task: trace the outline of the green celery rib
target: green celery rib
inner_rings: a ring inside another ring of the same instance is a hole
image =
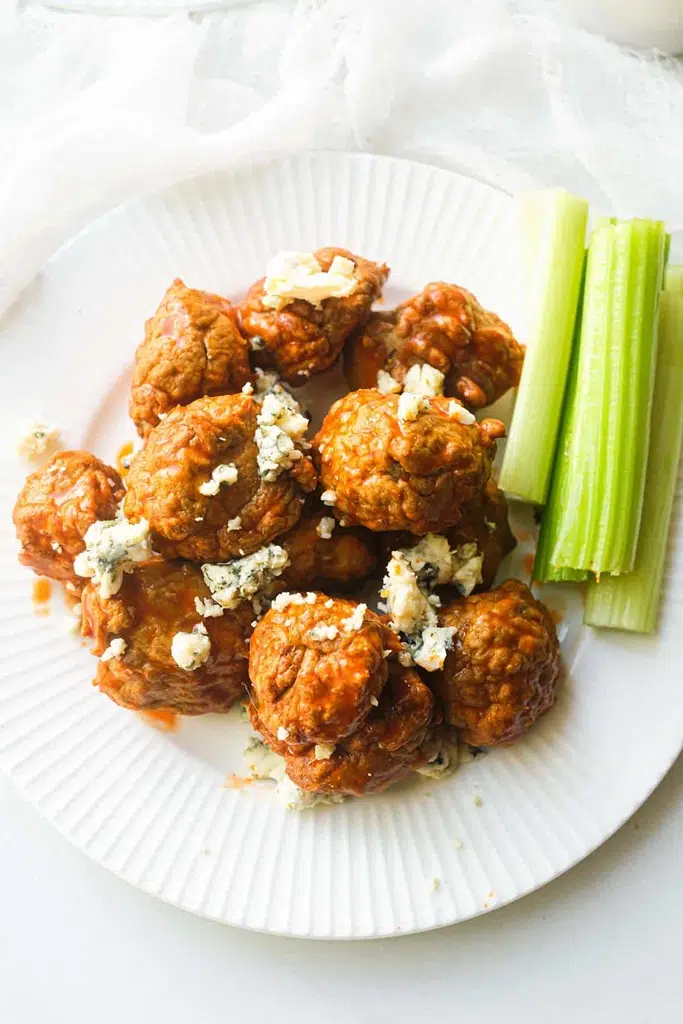
[[[561,190],[540,190],[522,194],[520,204],[524,261],[527,282],[528,344],[512,422],[507,441],[500,479],[500,488],[522,500],[542,505],[546,500],[560,420],[583,273],[588,205],[586,201]]]
[[[570,569],[586,573],[623,573],[633,568],[642,506],[650,426],[658,305],[667,239],[661,223],[639,220],[625,222],[600,219],[593,230],[589,246],[578,341],[572,364],[548,505],[544,514],[534,574],[538,580],[556,578],[559,570]]]
[[[661,222],[645,222],[648,226],[648,262],[653,271],[647,275],[643,317],[638,350],[633,353],[634,375],[630,381],[633,400],[630,437],[633,444],[627,439],[626,453],[633,452],[633,456],[625,461],[631,472],[622,476],[620,509],[628,509],[628,517],[623,517],[618,530],[623,534],[623,546],[614,553],[613,564],[623,564],[625,571],[634,568],[643,506],[648,456],[650,443],[654,385],[658,347],[660,303],[666,254],[668,249],[668,237]]]
[[[650,448],[647,466],[643,511],[634,570],[624,575],[603,577],[589,585],[584,620],[589,625],[649,633],[655,631],[662,584],[670,522],[674,500],[683,432],[683,267],[670,267],[666,276],[666,288],[661,298],[659,333],[659,349],[656,368]]]
[[[556,510],[556,532],[550,560],[555,566],[589,570],[593,568],[591,554],[596,542],[605,476],[605,450],[602,444],[603,414],[608,399],[607,390],[609,379],[604,370],[606,359],[606,342],[612,322],[612,286],[615,274],[616,238],[612,225],[604,224],[593,231],[589,248],[583,307],[580,328],[576,381],[567,418],[567,433],[559,453],[558,478],[561,501]]]

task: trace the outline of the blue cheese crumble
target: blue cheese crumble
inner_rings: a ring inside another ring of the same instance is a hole
[[[437,396],[443,394],[445,377],[441,372],[429,364],[414,364],[406,374],[403,386],[404,392],[426,396]]]
[[[483,556],[479,551],[475,543],[466,543],[451,549],[446,537],[434,534],[427,534],[413,548],[401,550],[404,558],[417,577],[419,583],[429,588],[449,584],[456,585],[464,596],[469,596],[476,585],[482,581],[482,572]]]
[[[324,794],[302,790],[286,775],[286,761],[257,737],[251,737],[243,754],[251,775],[255,779],[275,781],[277,797],[287,810],[299,811],[307,810],[323,804],[342,803],[344,798],[335,794]]]
[[[332,517],[322,517],[316,527],[317,536],[325,540],[331,539],[334,530],[336,526],[336,520]]]
[[[381,368],[377,375],[377,388],[380,393],[386,395],[399,393],[401,390],[401,384],[392,377],[391,374]]]
[[[226,563],[206,564],[201,566],[203,576],[215,602],[224,608],[230,609],[235,608],[243,601],[254,597],[284,571],[290,560],[286,551],[277,544],[271,544],[261,548],[252,554]]]
[[[398,399],[398,418],[399,426],[402,428],[408,423],[415,421],[422,412],[429,411],[430,407],[429,398],[425,396],[407,392],[403,392]]]
[[[204,618],[218,617],[223,615],[225,609],[208,598],[206,599],[195,597],[194,602],[195,608],[198,614]]]
[[[101,662],[106,662],[115,658],[119,658],[123,656],[127,648],[127,643],[122,637],[115,637],[110,642],[108,646],[100,657]]]
[[[345,632],[349,633],[357,631],[361,629],[367,608],[367,604],[358,604],[351,615],[343,620],[342,621],[342,626]]]
[[[222,485],[231,486],[238,480],[238,471],[233,462],[229,464],[221,464],[215,467],[209,480],[203,483],[199,487],[199,491],[202,495],[209,496],[214,496],[218,494],[219,490]]]
[[[262,303],[265,308],[278,310],[295,300],[305,300],[318,308],[325,299],[332,297],[343,297],[353,294],[359,285],[354,273],[355,265],[351,259],[338,255],[334,256],[328,271],[324,271],[313,253],[283,251],[272,258],[267,266]]]
[[[191,632],[177,632],[172,639],[171,646],[171,655],[178,666],[185,671],[195,671],[207,661],[210,653],[211,645],[206,628],[202,622],[194,627]]]
[[[134,524],[123,517],[108,521],[97,521],[90,526],[85,535],[85,550],[76,556],[74,563],[74,571],[79,576],[92,579],[99,587],[101,597],[108,598],[116,594],[121,586],[124,573],[132,572],[136,563],[147,560],[152,554],[148,522],[144,519]]]
[[[413,662],[428,671],[435,671],[442,668],[448,651],[451,647],[454,630],[450,627],[439,627],[436,610],[440,605],[440,599],[431,591],[436,587],[448,584],[457,586],[463,595],[469,595],[482,578],[481,574],[483,557],[473,542],[451,549],[446,538],[435,534],[427,534],[415,547],[394,551],[388,565],[381,595],[385,600],[393,628],[404,637],[404,653],[398,658],[406,667]]]
[[[439,627],[437,615],[426,586],[420,586],[417,575],[406,558],[407,551],[393,551],[383,583],[382,596],[386,599],[388,612],[391,617],[393,628],[404,637],[405,653],[408,657],[400,656],[399,661],[406,666],[413,662],[429,672],[442,668],[455,631],[450,627]]]
[[[59,429],[53,426],[35,421],[29,424],[17,447],[18,454],[28,461],[37,463],[54,453],[62,446]]]
[[[277,387],[265,394],[257,420],[258,425],[255,434],[257,449],[257,462],[260,475],[266,482],[273,482],[282,473],[303,457],[302,444],[309,421],[301,414],[299,404],[284,388]]]

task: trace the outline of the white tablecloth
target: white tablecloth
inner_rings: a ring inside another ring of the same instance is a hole
[[[551,18],[552,0],[423,0],[415,4],[384,0],[271,0],[205,16],[139,20],[58,14],[28,3],[17,21],[12,2],[0,9],[0,310],[10,302],[62,240],[97,211],[134,193],[215,166],[299,145],[362,148],[405,155],[465,170],[510,189],[529,183],[561,184],[586,194],[604,210],[665,216],[673,228],[683,228],[683,148],[676,133],[683,120],[683,80],[676,66],[628,55]],[[514,906],[446,931],[368,945],[301,942],[239,932],[191,917],[135,891],[74,851],[0,779],[2,923],[0,927],[0,1023],[5,1024],[149,1024],[218,1024],[229,1020],[379,1024],[444,1017],[526,1024],[656,1024],[682,1019],[683,1004],[679,959],[683,940],[679,872],[683,835],[683,763],[679,763],[641,812],[599,851],[572,872]]]
[[[524,900],[471,922],[424,935],[367,943],[309,942],[242,932],[194,917],[140,893],[91,862],[64,841],[0,779],[0,869],[2,904],[0,935],[0,1020],[5,1024],[220,1024],[236,1021],[258,1024],[300,1024],[311,1019],[329,1024],[399,1024],[450,1019],[511,1024],[673,1024],[681,1019],[683,1007],[680,960],[683,937],[680,885],[680,857],[683,846],[683,762],[679,762],[645,806],[616,836],[574,870]]]

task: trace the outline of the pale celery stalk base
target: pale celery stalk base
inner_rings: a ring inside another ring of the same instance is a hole
[[[527,350],[499,482],[504,491],[524,501],[541,504],[546,500],[561,413],[583,272],[588,204],[583,200],[560,190],[542,190],[523,194],[520,199],[523,258],[527,283],[527,305],[528,327]]]
[[[683,432],[683,267],[671,267],[667,273],[665,293],[661,296],[658,358],[656,368],[650,448],[645,483],[645,494],[634,571],[620,576],[605,576],[589,585],[584,620],[589,625],[648,633],[656,629],[671,516],[675,493]]]

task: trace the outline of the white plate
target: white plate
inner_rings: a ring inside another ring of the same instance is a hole
[[[40,620],[32,613],[31,576],[17,565],[9,511],[25,468],[12,458],[3,464],[0,554],[0,764],[56,827],[91,857],[146,891],[196,913],[239,926],[298,936],[348,938],[395,935],[460,921],[517,898],[572,866],[608,837],[645,799],[678,754],[683,731],[682,644],[683,547],[679,541],[670,559],[662,627],[654,639],[583,630],[571,589],[543,589],[548,601],[561,611],[568,679],[557,705],[521,743],[476,760],[446,782],[417,781],[382,795],[298,815],[281,809],[269,787],[225,788],[226,772],[245,774],[241,754],[247,729],[234,714],[185,721],[177,734],[160,734],[92,688],[93,659],[64,628],[66,615],[55,598],[51,615]],[[88,447],[109,460],[133,433],[125,411],[131,359],[144,324],[173,276],[236,297],[262,272],[268,256],[282,248],[308,249],[335,243],[392,265],[388,304],[435,278],[460,281],[519,330],[521,289],[511,198],[478,183],[429,167],[364,155],[302,154],[235,175],[220,174],[188,183],[114,211],[62,249],[5,324],[2,340],[2,413],[8,424],[43,415],[61,424],[67,443]],[[524,543],[512,571],[524,566]]]

